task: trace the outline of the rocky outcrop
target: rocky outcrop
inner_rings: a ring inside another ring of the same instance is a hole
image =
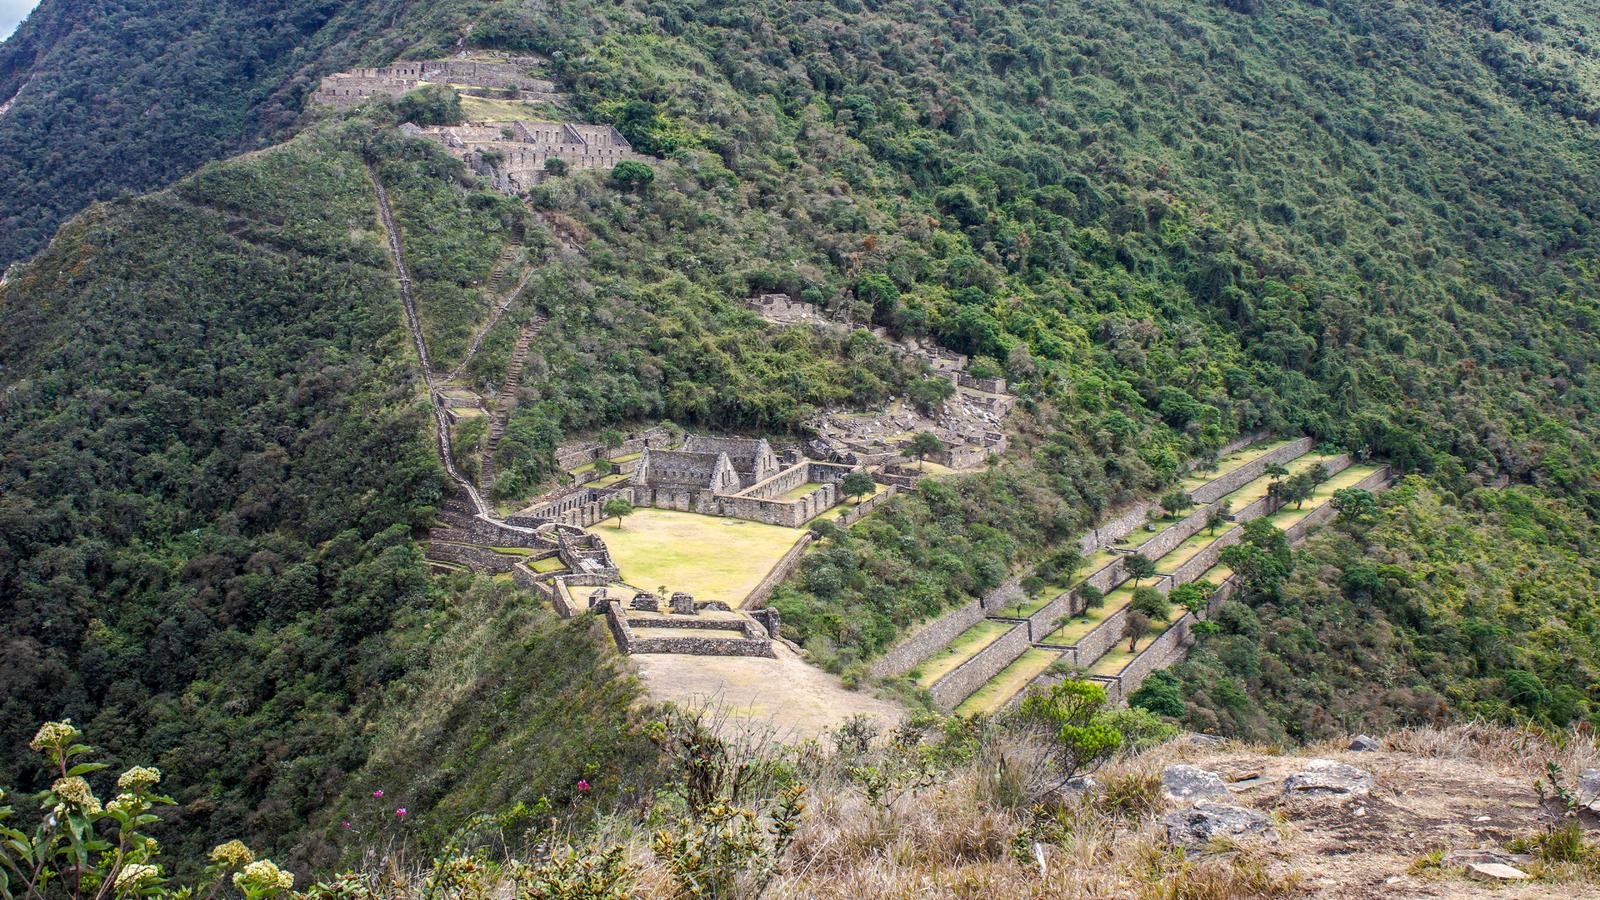
[[[1163,771],[1161,778],[1164,793],[1169,799],[1185,803],[1226,798],[1230,795],[1227,786],[1218,774],[1195,766],[1181,764],[1169,766]]]
[[[1313,797],[1331,797],[1362,796],[1370,793],[1373,785],[1372,775],[1363,769],[1324,759],[1312,759],[1307,762],[1303,770],[1285,780],[1283,790],[1284,796]]]
[[[1220,803],[1202,802],[1191,808],[1168,815],[1163,821],[1169,842],[1190,848],[1201,848],[1217,837],[1236,837],[1266,833],[1270,821],[1265,814],[1249,809]]]

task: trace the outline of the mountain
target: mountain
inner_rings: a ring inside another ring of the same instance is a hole
[[[120,762],[153,761],[183,786],[176,815],[190,863],[223,833],[324,868],[355,853],[339,831],[375,788],[407,797],[419,844],[436,846],[486,809],[583,828],[652,789],[660,761],[639,716],[642,689],[594,617],[557,620],[505,579],[429,573],[422,542],[458,487],[436,454],[428,396],[373,186],[386,187],[414,284],[421,342],[462,369],[461,389],[494,397],[522,352],[485,494],[507,512],[559,485],[558,445],[650,423],[802,442],[820,409],[880,410],[899,395],[926,403],[945,385],[866,330],[967,355],[973,375],[1003,378],[1016,398],[1005,457],[968,474],[923,480],[844,535],[825,535],[772,597],[789,637],[850,684],[909,629],[1033,569],[1109,512],[1170,491],[1188,467],[1245,434],[1275,432],[1384,461],[1411,476],[1369,513],[1313,538],[1288,570],[1254,580],[1192,653],[1135,702],[1191,727],[1278,741],[1478,714],[1557,730],[1600,717],[1595,562],[1600,495],[1596,198],[1600,188],[1594,11],[1570,2],[1035,2],[632,0],[621,2],[91,6],[48,0],[0,53],[1,259],[21,261],[0,284],[0,580],[7,650],[0,668],[0,783],[38,786],[26,741],[40,720],[71,715]],[[380,99],[357,110],[303,110],[317,76],[363,64],[447,56],[459,48],[539,56],[565,121],[611,126],[652,163],[649,177],[574,170],[508,198],[440,145],[396,129],[418,105]],[[744,301],[781,292],[857,330],[770,328]],[[498,264],[526,258],[528,275],[491,319]],[[485,459],[458,445],[455,466],[476,474]]]
[[[0,267],[31,255],[46,243],[65,219],[92,202],[161,188],[208,161],[266,145],[284,135],[301,113],[304,100],[322,74],[354,65],[386,61],[400,51],[428,54],[444,51],[473,13],[470,3],[299,2],[244,3],[150,2],[114,3],[65,1],[44,3],[0,47]]]

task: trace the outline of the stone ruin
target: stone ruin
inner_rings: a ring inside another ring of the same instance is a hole
[[[428,84],[447,85],[469,95],[548,102],[559,100],[554,83],[531,74],[546,63],[541,57],[467,51],[448,59],[400,62],[387,66],[362,68],[326,76],[310,97],[311,103],[342,108],[358,105],[375,96],[397,97]]]
[[[486,122],[447,126],[402,126],[402,131],[437,141],[476,173],[494,179],[497,189],[510,195],[524,192],[545,179],[549,160],[559,160],[570,169],[610,168],[625,160],[654,162],[653,158],[634,152],[625,138],[613,126],[521,121],[506,123]]]
[[[838,485],[854,466],[812,460],[791,449],[781,461],[765,439],[723,438],[690,435],[681,450],[645,449],[627,482],[634,506],[674,509],[749,520],[795,528],[836,505],[843,498]],[[796,497],[792,493],[814,483],[816,487]]]
[[[537,121],[530,117],[439,126],[401,125],[402,133],[436,141],[476,173],[492,179],[498,191],[520,195],[547,177],[549,161],[558,160],[569,169],[609,168],[625,160],[653,163],[654,158],[634,152],[628,141],[611,125]],[[400,62],[384,67],[364,68],[327,76],[311,97],[311,103],[339,108],[354,106],[376,96],[398,97],[423,85],[436,84],[450,87],[465,96],[555,104],[563,99],[552,82],[535,74],[545,62],[541,57],[467,51],[447,59]]]

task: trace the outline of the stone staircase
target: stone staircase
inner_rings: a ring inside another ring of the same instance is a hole
[[[500,439],[504,432],[510,410],[515,402],[515,396],[527,359],[532,340],[538,335],[548,320],[544,315],[536,315],[520,330],[501,390],[496,396],[484,445],[479,481],[484,489],[491,488],[496,474],[494,456]]]
[[[498,296],[501,292],[517,257],[517,253],[520,249],[520,244],[513,242],[504,248],[485,285],[486,290],[492,295]]]

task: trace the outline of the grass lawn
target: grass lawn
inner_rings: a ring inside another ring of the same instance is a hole
[[[525,120],[545,120],[547,112],[546,104],[536,101],[532,101],[476,97],[463,94],[460,98],[463,120],[475,122]]]
[[[1047,584],[1038,591],[1027,597],[1021,604],[1010,604],[995,610],[995,614],[1019,617],[1026,617],[1032,615],[1057,598],[1068,589],[1066,585],[1052,582]]]
[[[673,638],[696,637],[719,639],[744,639],[744,633],[736,628],[714,628],[710,629],[638,626],[633,626],[629,623],[636,638]]]
[[[686,591],[699,600],[720,600],[737,607],[779,560],[804,534],[803,530],[686,512],[645,508],[627,516],[619,529],[614,518],[589,529],[605,541],[625,581],[652,591],[664,584],[668,591]]]
[[[554,572],[564,569],[564,565],[561,561],[559,557],[552,556],[547,558],[536,560],[527,564],[533,571],[540,573]]]
[[[1216,533],[1212,534],[1203,529],[1155,561],[1159,574],[1169,574],[1192,558],[1217,539],[1216,538],[1233,526],[1218,524]]]
[[[961,715],[988,714],[995,712],[1045,670],[1061,656],[1060,652],[1031,647],[1016,660],[959,705],[955,711]]]
[[[807,482],[800,486],[783,493],[772,499],[779,502],[788,502],[798,500],[808,495],[821,487],[823,484],[816,482]]]
[[[1230,504],[1230,510],[1239,511],[1267,495],[1273,480],[1270,476],[1263,475],[1224,497],[1223,501]],[[1335,455],[1308,453],[1289,462],[1285,466],[1291,476],[1298,474],[1320,463],[1325,465],[1333,459]]]
[[[1331,500],[1336,491],[1350,487],[1379,470],[1381,466],[1369,464],[1362,464],[1351,466],[1319,485],[1299,510],[1290,505],[1268,517],[1268,521],[1279,528],[1286,530],[1294,525]]]
[[[1235,470],[1279,448],[1291,443],[1293,439],[1264,442],[1248,446],[1219,459],[1216,465],[1204,470],[1196,470],[1182,480],[1177,487],[1186,492],[1190,492],[1219,477]]]
[[[1046,637],[1043,642],[1054,644],[1073,645],[1107,618],[1120,610],[1132,600],[1133,589],[1130,582],[1108,593],[1102,606],[1087,610],[1086,615],[1074,617],[1064,625]]]
[[[1233,574],[1233,570],[1229,566],[1219,563],[1208,570],[1196,579],[1196,583],[1201,582],[1208,582],[1215,586],[1220,586],[1220,584]]]
[[[1012,623],[984,619],[960,634],[945,647],[925,660],[917,667],[916,679],[920,686],[929,687],[950,671],[975,655],[1009,629],[1016,626]]]

